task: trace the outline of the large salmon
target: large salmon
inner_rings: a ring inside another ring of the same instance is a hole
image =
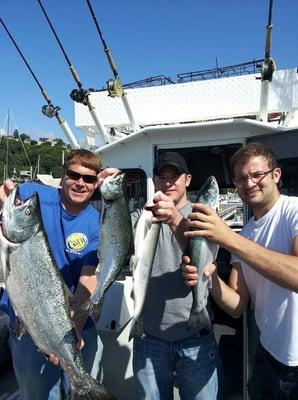
[[[211,331],[211,323],[206,306],[209,292],[210,278],[207,278],[204,274],[205,268],[209,265],[216,259],[218,250],[218,245],[200,237],[191,237],[189,241],[191,264],[197,267],[198,273],[198,281],[196,286],[192,289],[193,295],[193,303],[188,324],[190,328],[194,327],[199,331],[202,327]],[[219,189],[215,177],[210,176],[203,185],[199,191],[195,203],[203,203],[216,210],[219,206]]]
[[[82,399],[115,400],[115,397],[111,394],[85,371],[82,356],[75,346],[77,340],[72,320],[70,316],[70,302],[72,296],[59,271],[51,254],[46,235],[43,228],[40,211],[39,199],[36,193],[21,205],[15,205],[16,187],[4,203],[2,217],[1,260],[5,260],[5,282],[12,305],[22,325],[30,335],[38,348],[46,354],[53,353],[59,357],[61,366],[70,378],[71,394],[71,399]]]
[[[133,276],[133,290],[132,294],[134,301],[134,313],[131,324],[129,339],[136,336],[140,336],[144,333],[141,318],[141,314],[144,304],[153,264],[157,245],[160,231],[160,223],[156,222],[152,222],[152,212],[144,209],[137,223],[134,242],[135,252],[131,261]]]
[[[99,315],[106,291],[113,283],[128,260],[133,251],[133,239],[132,224],[125,189],[125,177],[123,173],[119,175],[106,177],[100,187],[101,194],[103,203],[101,216],[100,245],[98,251],[99,262],[96,270],[97,278],[97,284],[96,289],[91,297],[87,307],[96,319]]]

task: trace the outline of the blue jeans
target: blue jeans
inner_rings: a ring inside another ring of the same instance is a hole
[[[195,335],[185,339],[171,342],[164,341],[147,334],[142,338],[135,338],[133,348],[133,366],[137,397],[138,400],[172,400],[174,384],[178,386],[180,396],[181,400],[214,400],[219,398],[219,377],[221,373],[221,365],[217,346],[213,332],[203,337]]]
[[[298,367],[289,367],[281,363],[275,359],[259,344],[255,355],[252,376],[248,385],[250,400],[298,400]]]
[[[30,337],[27,333],[22,336],[20,340],[15,336],[14,328],[10,328],[10,344],[13,362],[14,370],[20,393],[21,400],[58,400],[68,398],[69,380],[66,374],[58,367],[49,362],[44,355],[40,353]],[[86,370],[96,379],[99,379],[102,368],[101,361],[102,357],[103,347],[101,340],[93,326],[83,331],[83,337],[85,344],[82,353]]]

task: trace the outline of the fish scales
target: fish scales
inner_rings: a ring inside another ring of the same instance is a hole
[[[192,288],[193,297],[193,301],[188,324],[189,328],[195,328],[198,332],[203,328],[211,331],[211,324],[208,312],[206,307],[208,298],[209,290],[211,283],[211,278],[206,277],[204,274],[205,268],[209,265],[216,259],[218,251],[218,245],[201,237],[194,237],[189,239],[189,243],[191,264],[197,267],[198,275],[198,281],[195,287]],[[195,202],[205,204],[215,210],[219,208],[219,188],[215,177],[210,176],[203,185],[199,191]]]
[[[98,309],[92,313],[95,318],[99,317],[101,306],[103,302],[105,293],[115,280],[125,265],[133,251],[133,235],[131,218],[125,189],[126,183],[125,174],[107,177],[103,182],[100,188],[103,201],[101,217],[100,245],[98,251],[99,264],[96,270],[97,278],[97,286],[90,300],[90,304],[91,310],[94,305],[98,305]]]
[[[1,247],[1,252],[8,250],[6,272],[6,287],[14,309],[21,322],[38,348],[46,354],[55,353],[59,358],[61,366],[69,376],[71,383],[71,396],[72,400],[86,399],[115,400],[115,397],[99,384],[85,371],[82,356],[76,347],[76,336],[73,323],[70,316],[70,306],[71,294],[54,262],[41,221],[38,195],[36,193],[22,205],[14,206],[16,188],[4,203],[2,221],[3,236],[0,240],[7,245]]]

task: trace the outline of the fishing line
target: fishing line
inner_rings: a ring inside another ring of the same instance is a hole
[[[0,21],[7,34],[14,45],[19,54],[23,60],[28,69],[36,83],[40,89],[43,94],[44,92],[44,91],[40,83],[29,64],[23,54],[13,37],[8,29],[5,24],[3,20],[0,17]],[[49,105],[50,103],[50,101],[47,97],[46,99]]]
[[[104,48],[104,50],[113,73],[115,78],[115,79],[120,77],[119,76],[115,63],[113,59],[110,51],[105,41],[101,30],[99,26],[98,22],[91,4],[89,0],[86,0],[89,9],[96,27],[97,31],[99,35]]]
[[[52,24],[48,15],[43,5],[42,4],[41,0],[37,0],[38,3],[54,35],[68,65],[72,75],[78,86],[81,90],[81,94],[79,98],[74,99],[71,93],[71,95],[70,95],[73,100],[77,101],[86,105],[87,103],[86,94],[87,96],[87,90],[82,89],[83,85],[81,81],[77,72],[71,62],[59,38],[57,33],[54,28],[53,24]]]
[[[122,84],[121,80],[111,53],[104,39],[103,34],[100,28],[96,17],[91,4],[90,0],[86,0],[89,9],[95,25],[101,41],[103,45],[105,54],[106,54],[110,67],[113,73],[115,79],[109,79],[107,82],[107,86],[108,92],[111,97],[120,97],[121,99],[131,125],[132,131],[136,131],[139,127],[135,119]]]
[[[24,62],[26,66],[40,90],[43,96],[47,103],[47,105],[42,106],[42,113],[46,116],[50,118],[55,117],[66,135],[70,141],[72,147],[76,148],[80,147],[70,128],[65,120],[60,116],[59,111],[61,107],[53,105],[48,95],[43,88],[35,74],[29,64],[16,42],[7,27],[2,19],[0,17],[0,21],[7,34]]]
[[[58,43],[69,66],[71,66],[71,63],[66,53],[58,36],[47,14],[45,9],[42,4],[40,0],[37,0],[41,8],[48,23]]]
[[[81,103],[86,106],[87,106],[97,129],[102,135],[106,143],[109,143],[109,139],[104,126],[99,119],[95,110],[95,106],[91,102],[89,95],[91,91],[95,91],[92,89],[88,90],[84,89],[77,72],[74,67],[71,63],[69,58],[66,53],[58,36],[49,18],[43,5],[42,4],[41,0],[37,0],[38,4],[39,4],[44,15],[52,31],[63,54],[70,69],[72,75],[74,79],[77,84],[79,89],[73,89],[70,94],[71,99],[76,102]]]

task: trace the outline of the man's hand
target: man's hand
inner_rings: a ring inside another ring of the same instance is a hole
[[[172,199],[161,191],[155,192],[152,202],[147,202],[144,209],[152,211],[153,215],[153,222],[160,222],[165,223],[170,225],[177,223],[177,226],[182,219],[182,216],[177,209]]]
[[[99,186],[101,185],[105,178],[107,178],[109,176],[115,176],[121,173],[122,172],[118,169],[116,168],[104,168],[98,175],[98,182]]]
[[[77,339],[76,346],[77,350],[81,351],[84,346],[84,342],[82,337],[80,333],[75,329]],[[59,357],[53,353],[50,353],[48,356],[49,361],[56,366],[58,366],[60,362]]]
[[[12,180],[8,179],[3,182],[3,183],[0,187],[0,205],[2,205],[5,200],[13,190],[16,185]]]
[[[48,356],[49,361],[56,366],[60,365],[59,364],[59,359],[55,354],[51,353]]]
[[[189,256],[183,256],[182,273],[186,286],[190,287],[190,288],[194,287],[198,283],[198,279],[199,277],[197,271],[197,267],[190,265],[190,261],[191,261]],[[204,274],[206,277],[210,277],[215,271],[216,267],[214,263],[209,265],[205,268]]]
[[[192,204],[193,211],[188,217],[190,221],[189,226],[194,230],[185,232],[185,237],[202,237],[206,239],[216,243],[224,247],[232,238],[236,233],[220,218],[216,211],[212,209],[208,206],[200,203]]]

